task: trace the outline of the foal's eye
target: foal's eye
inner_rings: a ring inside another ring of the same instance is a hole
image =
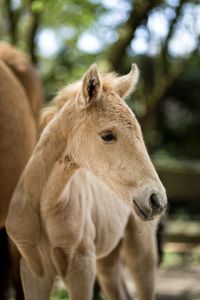
[[[101,138],[104,142],[109,143],[115,142],[116,140],[116,136],[111,132],[105,132],[101,134]]]

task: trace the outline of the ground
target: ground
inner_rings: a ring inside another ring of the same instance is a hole
[[[174,267],[176,268],[171,268],[167,270],[160,270],[158,273],[157,285],[158,299],[161,300],[200,300],[200,267],[197,268],[193,267]]]
[[[188,267],[178,266],[172,267],[166,269],[162,268],[158,271],[157,280],[157,300],[200,300],[200,266],[198,267],[186,266]],[[67,295],[64,289],[59,284],[59,287],[54,293],[51,300],[64,300],[68,299]],[[132,282],[130,282],[127,275],[127,280],[130,290],[133,290]]]

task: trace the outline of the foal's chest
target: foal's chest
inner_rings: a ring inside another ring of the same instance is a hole
[[[117,199],[101,199],[101,209],[98,209],[95,213],[96,218],[95,219],[95,227],[96,231],[95,240],[96,251],[97,259],[108,255],[116,246],[124,235],[124,231],[129,218],[130,212],[129,208],[124,205],[124,203]]]

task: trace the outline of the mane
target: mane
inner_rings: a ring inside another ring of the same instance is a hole
[[[76,98],[77,95],[80,91],[82,84],[82,80],[80,80],[68,85],[59,91],[57,96],[45,107],[41,110],[40,116],[40,120],[39,124],[40,128],[40,132],[42,131],[51,120],[60,110],[66,102],[73,98]],[[103,83],[103,90],[106,92],[110,91],[115,83],[115,79],[117,78],[117,74],[113,73],[108,73],[101,76],[101,79]]]

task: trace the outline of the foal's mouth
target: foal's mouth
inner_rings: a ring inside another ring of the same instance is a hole
[[[133,200],[134,208],[136,213],[140,218],[142,221],[149,221],[154,219],[153,216],[150,215],[146,212],[139,206],[135,200]]]

